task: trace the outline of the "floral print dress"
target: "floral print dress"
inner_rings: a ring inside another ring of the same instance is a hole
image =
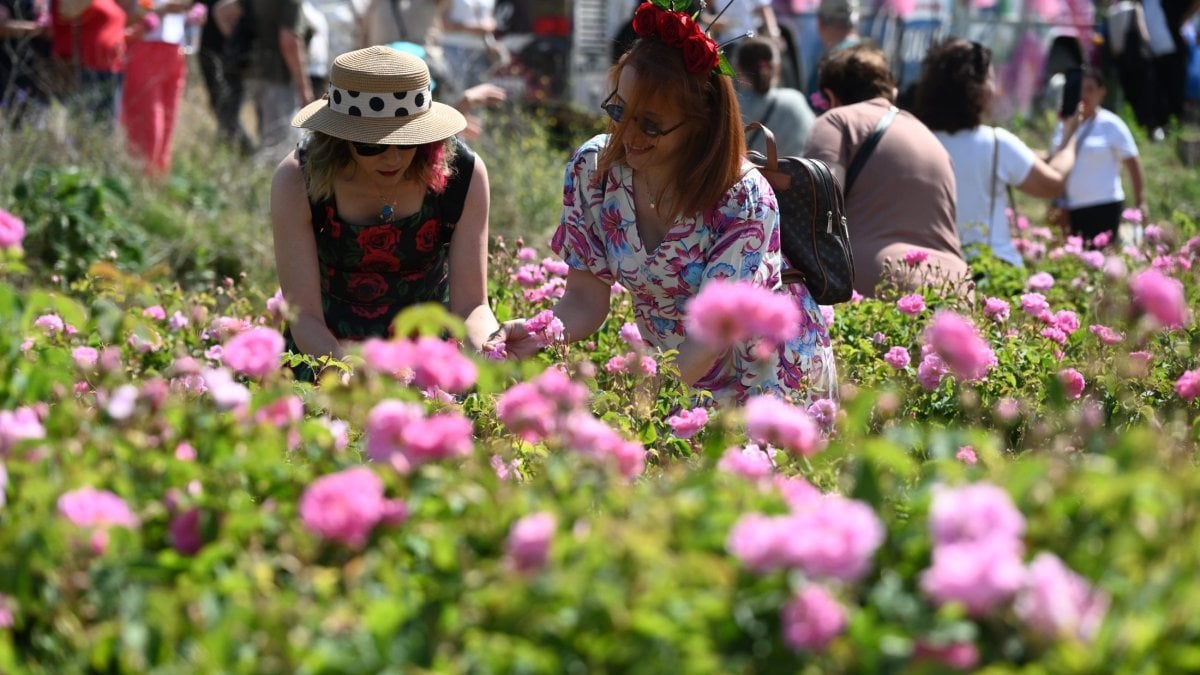
[[[710,392],[718,403],[741,403],[754,394],[771,393],[797,401],[833,398],[836,376],[828,332],[818,306],[802,283],[783,287],[780,276],[785,264],[780,251],[777,204],[773,190],[757,170],[748,171],[711,209],[677,220],[655,250],[645,250],[636,227],[632,168],[618,165],[606,176],[597,175],[597,157],[610,138],[600,134],[582,145],[572,157],[566,170],[563,216],[550,246],[570,267],[589,272],[608,284],[619,283],[632,294],[639,329],[651,344],[664,350],[677,349],[684,341],[685,304],[713,279],[746,281],[792,295],[801,312],[800,334],[764,359],[754,356],[751,343],[733,347],[693,386]]]

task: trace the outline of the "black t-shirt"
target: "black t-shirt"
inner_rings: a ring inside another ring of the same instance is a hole
[[[37,63],[42,59],[48,58],[50,53],[50,43],[46,35],[41,36],[16,38],[0,40],[0,99],[6,100],[12,93],[10,86],[40,94],[42,88],[38,86]],[[0,0],[0,19],[7,20],[36,21],[37,17],[34,0]]]

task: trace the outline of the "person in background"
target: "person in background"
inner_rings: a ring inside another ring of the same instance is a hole
[[[823,47],[821,59],[816,62],[818,67],[811,70],[809,82],[809,93],[819,92],[818,71],[820,60],[838,50],[859,44],[862,40],[857,33],[858,11],[855,0],[820,0],[816,14],[818,34]]]
[[[309,130],[304,141],[279,164],[271,187],[271,214],[277,270],[282,291],[294,313],[287,334],[290,349],[316,356],[344,357],[349,343],[390,334],[392,319],[407,306],[438,301],[466,322],[467,338],[476,348],[499,327],[487,302],[489,186],[486,165],[454,136],[467,125],[459,111],[432,100],[428,67],[419,58],[377,45],[336,57],[330,73],[329,97],[309,104],[294,117],[293,125]]]
[[[1106,94],[1106,83],[1102,74],[1092,69],[1085,69],[1081,93],[1081,119],[1078,123],[1078,130],[1072,136],[1070,127],[1061,122],[1057,125],[1051,147],[1060,148],[1072,142],[1075,146],[1076,160],[1074,168],[1067,177],[1065,194],[1070,233],[1089,241],[1106,232],[1115,243],[1124,206],[1125,195],[1121,181],[1120,171],[1123,166],[1128,173],[1136,207],[1142,212],[1143,222],[1150,222],[1145,196],[1145,180],[1137,146],[1127,125],[1119,116],[1100,106]]]
[[[448,66],[459,79],[459,84],[464,90],[484,82],[491,64],[502,64],[511,58],[503,44],[496,39],[495,0],[451,0],[443,20],[444,31],[442,37],[442,45]]]
[[[124,85],[121,94],[120,120],[132,155],[142,162],[147,175],[163,176],[170,172],[171,160],[171,147],[179,102],[185,85],[186,65],[184,46],[187,23],[199,24],[206,16],[207,8],[201,4],[197,12],[192,12],[192,0],[169,0],[161,1],[143,0],[131,16],[135,20],[128,44]]]
[[[241,0],[247,3],[252,16],[254,40],[251,49],[246,83],[248,93],[255,106],[259,125],[260,151],[265,154],[279,151],[281,147],[294,143],[296,138],[289,123],[297,108],[314,100],[307,67],[301,0]]]
[[[751,38],[741,42],[736,58],[741,85],[737,93],[744,123],[760,122],[773,132],[780,156],[801,156],[815,117],[805,96],[799,90],[777,86],[781,69],[779,49],[773,41],[761,38]],[[765,141],[761,132],[754,130],[747,135],[748,149],[765,152]]]
[[[551,311],[563,324],[567,341],[580,341],[593,334],[607,318],[613,284],[619,283],[632,294],[638,329],[651,346],[678,352],[675,362],[682,380],[697,390],[708,390],[718,404],[741,403],[754,394],[770,393],[793,399],[831,398],[837,382],[827,329],[817,305],[803,284],[783,286],[777,207],[774,192],[761,174],[746,163],[741,117],[732,80],[716,70],[718,46],[693,23],[689,44],[707,44],[707,50],[687,52],[665,43],[656,31],[658,7],[644,3],[634,23],[640,38],[610,71],[611,93],[601,106],[610,119],[608,132],[591,138],[574,152],[566,168],[563,215],[550,246],[569,266],[564,294]],[[790,296],[800,310],[799,337],[762,354],[747,343],[716,351],[685,330],[685,305],[710,282],[741,280]],[[507,322],[491,344],[516,359],[529,356],[539,348],[524,319]]]
[[[13,129],[38,116],[49,103],[48,83],[44,82],[46,60],[49,58],[50,44],[46,33],[50,20],[48,7],[43,0],[0,0],[0,123],[6,122]]]
[[[243,67],[231,52],[233,48],[228,38],[222,31],[216,16],[215,8],[221,0],[202,0],[208,10],[208,18],[201,30],[198,57],[202,76],[216,122],[218,137],[236,148],[245,156],[253,152],[253,143],[242,122],[240,115],[245,96],[242,74]]]
[[[1075,162],[1074,144],[1068,143],[1047,162],[1040,158],[1017,137],[1005,129],[985,125],[984,120],[996,92],[991,50],[977,42],[954,38],[935,45],[926,55],[917,89],[914,113],[934,134],[949,154],[956,178],[956,208],[958,232],[963,246],[975,244],[987,247],[995,257],[1022,268],[1023,258],[1013,243],[1006,210],[1008,186],[1012,186],[1034,197],[1048,199],[1059,196],[1064,190],[1066,176]],[[1078,117],[1074,115],[1068,123],[1068,136],[1078,125]]]
[[[116,117],[123,77],[126,43],[125,32],[128,10],[133,11],[132,3],[121,0],[53,0],[51,6],[52,57],[67,63],[68,69],[77,80],[77,90],[71,94],[68,103],[74,109],[83,112],[102,127],[111,127]]]
[[[331,53],[329,33],[330,29],[324,13],[311,0],[303,0],[302,11],[305,29],[305,37],[307,62],[306,63],[313,99],[319,98],[325,94]]]
[[[708,5],[700,20],[702,24],[713,20],[711,27],[714,34],[714,38],[727,52],[732,59],[740,45],[740,40],[746,37],[755,36],[764,37],[772,41],[779,47],[783,47],[782,34],[772,4],[772,0],[719,0]]]
[[[438,79],[440,92],[439,97],[443,100],[455,100],[464,90],[457,74],[452,71],[448,64],[441,43],[444,30],[444,17],[449,7],[449,0],[370,0],[362,15],[361,40],[359,47],[386,45],[396,42],[409,42],[421,45],[425,51],[425,61],[434,77]]]
[[[819,87],[832,108],[817,119],[803,155],[826,162],[846,189],[845,207],[854,262],[855,288],[862,296],[873,297],[889,259],[901,287],[912,288],[928,282],[958,286],[970,277],[956,229],[956,183],[949,155],[931,131],[907,111],[897,111],[852,186],[846,186],[846,172],[872,132],[893,109],[896,89],[886,56],[875,46],[859,44],[829,54],[819,68]],[[913,250],[925,253],[925,262],[916,267],[899,264]]]

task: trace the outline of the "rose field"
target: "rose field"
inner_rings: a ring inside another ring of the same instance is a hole
[[[671,355],[648,349],[634,327],[629,294],[614,287],[609,320],[592,341],[563,345],[552,321],[541,322],[542,353],[523,363],[461,350],[462,323],[437,306],[419,306],[397,317],[394,340],[370,340],[344,362],[320,362],[282,350],[287,306],[277,293],[265,207],[271,166],[238,159],[213,146],[211,127],[192,119],[169,180],[149,184],[115,155],[110,139],[78,129],[0,136],[0,155],[17,158],[0,171],[0,672],[317,673],[404,672],[537,673],[928,673],[958,671],[1054,673],[1173,673],[1200,672],[1200,316],[1200,239],[1194,196],[1197,175],[1160,146],[1146,148],[1152,217],[1127,212],[1126,238],[1099,250],[1041,225],[1041,205],[1019,203],[1024,271],[983,257],[973,295],[932,287],[826,307],[841,385],[838,399],[799,405],[755,397],[742,408],[707,409],[675,378]],[[539,315],[561,294],[567,267],[548,252],[568,148],[591,129],[553,130],[541,119],[493,114],[488,135],[473,143],[493,175],[491,300],[499,320]],[[788,317],[772,295],[714,284],[690,305],[692,328],[717,343],[779,338]],[[287,364],[325,367],[317,386],[296,381]],[[1020,132],[1035,143],[1045,128],[1032,123]]]

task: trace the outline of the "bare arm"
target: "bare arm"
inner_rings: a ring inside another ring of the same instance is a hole
[[[313,101],[312,87],[308,77],[304,41],[302,37],[293,31],[285,28],[280,30],[278,38],[280,50],[294,85],[295,84],[301,107]]]
[[[293,313],[293,321],[290,327],[293,338],[302,352],[316,356],[329,354],[341,359],[344,354],[342,347],[326,325],[321,301],[316,244],[307,193],[298,161],[293,152],[281,162],[273,177],[271,192],[271,216],[276,268],[281,290]]]
[[[676,363],[681,379],[690,386],[694,384],[712,369],[717,359],[722,355],[721,351],[715,350],[708,346],[691,338],[686,338],[679,348]]]
[[[450,277],[450,310],[466,322],[468,342],[477,350],[500,327],[488,303],[487,286],[488,241],[490,196],[487,170],[482,158],[477,156],[463,211],[452,238],[449,257]]]
[[[609,313],[611,286],[589,272],[572,268],[568,273],[564,295],[556,304],[553,310],[555,314],[563,323],[567,340],[576,341],[589,337],[602,325]]]
[[[1061,195],[1065,189],[1066,175],[1038,157],[1025,180],[1016,186],[1021,191],[1034,197],[1048,199]],[[1073,149],[1071,153],[1073,159]]]
[[[1143,222],[1148,222],[1148,211],[1144,189],[1144,175],[1142,166],[1139,157],[1135,155],[1124,160],[1123,163],[1129,174],[1131,185],[1133,190],[1136,207],[1142,211],[1143,218]]]

